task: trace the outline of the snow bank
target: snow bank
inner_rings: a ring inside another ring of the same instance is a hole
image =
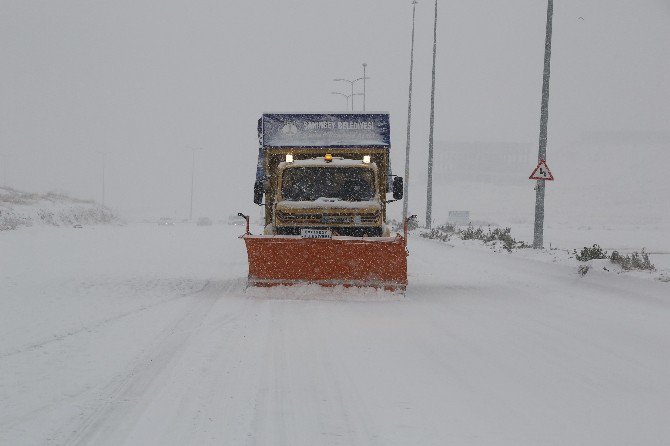
[[[70,197],[64,194],[51,192],[45,194],[29,193],[5,187],[0,187],[0,230],[9,230],[32,225],[66,226],[120,223],[120,218],[109,208],[101,207],[91,200],[83,200]]]
[[[499,240],[484,241],[480,239],[464,239],[462,234],[443,231],[435,228],[431,231],[420,229],[411,231],[411,235],[418,236],[436,243],[444,243],[451,248],[459,247],[476,250],[489,250],[504,255],[508,255],[537,262],[559,264],[573,268],[577,275],[581,266],[586,268],[585,274],[590,271],[603,271],[610,274],[621,274],[642,279],[653,280],[664,282],[670,281],[670,265],[668,265],[667,252],[663,251],[645,252],[645,248],[637,249],[622,249],[618,252],[624,256],[634,253],[644,253],[648,255],[654,267],[650,270],[632,269],[625,269],[619,264],[612,262],[609,257],[601,259],[594,259],[586,261],[578,261],[575,251],[579,252],[582,248],[578,243],[573,243],[571,249],[563,248],[554,248],[535,250],[509,236],[513,242],[510,246]],[[604,254],[609,256],[612,252],[605,249]],[[473,230],[480,229],[472,226]],[[489,234],[492,229],[488,228]]]

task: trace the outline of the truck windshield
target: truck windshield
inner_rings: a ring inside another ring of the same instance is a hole
[[[369,201],[375,196],[373,171],[367,168],[353,167],[346,168],[342,167],[295,167],[286,169],[282,176],[282,184],[281,188],[283,200],[294,201],[314,201],[320,198],[335,198],[347,201]]]

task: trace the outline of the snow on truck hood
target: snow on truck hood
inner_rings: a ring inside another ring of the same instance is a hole
[[[335,198],[330,198],[322,197],[314,201],[280,201],[276,204],[277,209],[290,209],[294,210],[303,209],[321,209],[325,208],[334,209],[364,209],[374,211],[381,210],[381,205],[379,201],[346,201]]]

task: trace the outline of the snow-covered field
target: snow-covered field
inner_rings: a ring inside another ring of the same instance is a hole
[[[90,200],[83,200],[71,197],[65,194],[52,192],[46,193],[29,193],[6,187],[0,187],[0,231],[11,230],[27,226],[39,225],[60,226],[107,224],[120,224],[121,220],[113,211]]]
[[[667,444],[670,438],[670,284],[653,279],[661,272],[645,276],[594,271],[578,277],[575,264],[555,260],[551,253],[500,253],[468,243],[444,243],[413,237],[410,242],[410,284],[406,297],[354,290],[322,290],[310,287],[245,291],[246,259],[239,227],[133,224],[126,226],[58,227],[40,226],[0,232],[0,444],[281,444],[292,445],[595,444]]]
[[[623,135],[577,137],[570,143],[551,142],[548,161],[557,181],[547,182],[544,246],[571,250],[597,244],[610,251],[628,252],[645,248],[649,252],[658,253],[653,261],[670,269],[670,181],[667,176],[648,173],[651,166],[670,164],[670,135]],[[488,222],[504,227],[511,226],[514,236],[531,243],[533,237],[535,183],[527,178],[536,162],[536,146],[532,144],[508,147],[502,143],[456,145],[443,143],[442,150],[436,153],[435,197],[434,222],[438,224],[446,222],[448,210],[469,210],[473,220]],[[424,214],[423,169],[417,168],[417,188],[422,194],[409,201],[422,222]]]

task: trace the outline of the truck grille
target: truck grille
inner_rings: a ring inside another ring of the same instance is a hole
[[[348,225],[371,224],[376,224],[379,220],[380,216],[379,212],[368,214],[356,215],[331,213],[297,214],[291,214],[279,211],[276,214],[277,220],[283,223],[302,224],[325,224]]]

